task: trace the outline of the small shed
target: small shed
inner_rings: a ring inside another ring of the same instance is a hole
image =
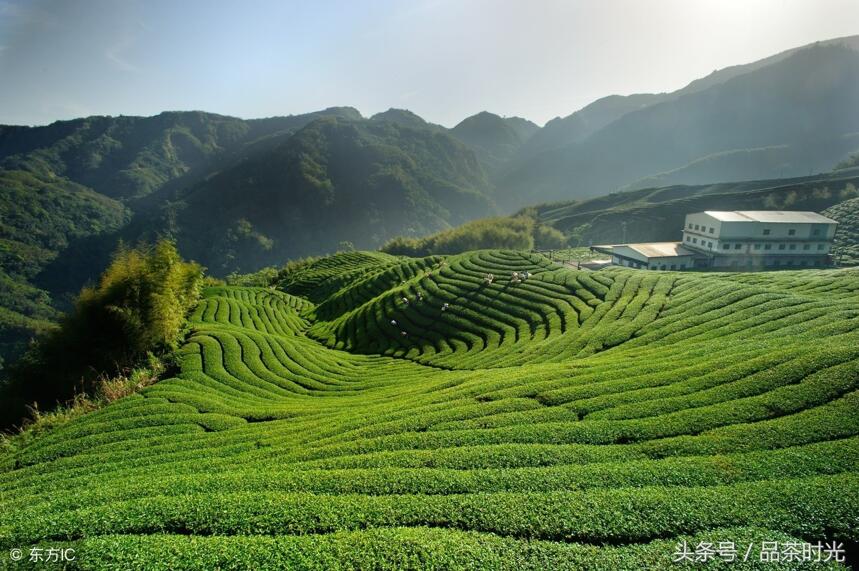
[[[700,255],[689,249],[685,248],[681,242],[657,242],[651,243],[622,244],[607,246],[595,246],[595,250],[611,254],[613,264],[626,267],[656,270],[682,270],[694,268],[694,259]]]

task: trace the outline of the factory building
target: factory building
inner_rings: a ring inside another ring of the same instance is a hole
[[[814,212],[782,211],[707,211],[686,215],[681,242],[665,242],[593,246],[594,250],[612,255],[612,264],[635,268],[667,270],[710,269],[745,271],[767,269],[825,267],[831,265],[830,256],[837,222]]]

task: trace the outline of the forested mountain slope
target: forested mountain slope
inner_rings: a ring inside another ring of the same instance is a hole
[[[814,46],[792,52],[789,56],[718,83],[712,80],[708,87],[668,98],[644,98],[642,109],[628,111],[638,100],[622,100],[617,104],[622,114],[615,120],[583,137],[569,137],[519,161],[513,160],[497,179],[500,200],[503,205],[518,206],[554,200],[599,196],[642,179],[677,169],[686,169],[686,176],[666,180],[686,183],[728,181],[751,176],[771,178],[803,175],[827,171],[858,146],[859,118],[854,102],[859,99],[859,53],[847,45],[833,44]],[[743,165],[741,159],[752,153],[753,166]],[[708,171],[691,164],[707,159]],[[529,145],[538,145],[542,135],[535,135]],[[776,159],[770,156],[775,148],[781,148]]]
[[[341,241],[351,241],[363,247],[375,247],[397,234],[421,235],[494,213],[493,194],[475,154],[441,128],[394,110],[367,121],[353,108],[333,108],[303,115],[246,120],[199,112],[170,112],[151,117],[92,117],[40,127],[0,127],[0,294],[0,359],[16,355],[33,331],[49,326],[65,299],[104,268],[119,239],[130,243],[165,236],[177,238],[184,254],[205,262],[214,274],[253,269],[291,257],[336,250]]]
[[[181,250],[220,273],[238,269],[248,271],[292,257],[335,251],[339,243],[347,240],[359,248],[377,248],[393,235],[424,235],[494,212],[494,201],[486,175],[472,151],[446,133],[384,120],[360,121],[333,119],[318,120],[264,152],[217,174],[177,196],[179,202],[173,215]]]

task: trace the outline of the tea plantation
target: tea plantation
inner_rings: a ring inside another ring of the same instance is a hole
[[[843,569],[836,562],[760,561],[761,542],[839,542],[854,559],[859,531],[859,270],[843,270],[740,274],[704,274],[618,270],[579,272],[555,265],[544,257],[509,251],[479,251],[456,256],[414,259],[359,252],[336,254],[287,273],[277,288],[211,287],[195,311],[175,376],[1,453],[0,458],[0,566],[51,568],[49,563],[10,562],[10,548],[63,547],[76,549],[68,568],[93,569],[698,569]],[[716,554],[694,562],[673,562],[683,541],[701,558],[701,546],[734,543],[735,561]]]

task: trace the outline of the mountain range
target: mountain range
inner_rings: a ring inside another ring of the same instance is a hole
[[[597,196],[623,188],[638,188],[679,184],[697,184],[806,175],[831,170],[835,159],[859,148],[859,52],[859,37],[852,37],[839,42],[823,42],[748,66],[718,72],[671,94],[604,98],[564,119],[549,122],[496,177],[499,202],[511,208],[541,202]]]
[[[165,235],[175,238],[183,255],[205,264],[213,275],[250,271],[293,258],[352,248],[375,249],[394,236],[423,236],[481,217],[509,213],[524,206],[561,201],[576,203],[620,190],[805,176],[830,170],[859,147],[859,35],[789,50],[760,61],[719,70],[671,93],[608,96],[541,127],[525,119],[480,112],[449,129],[398,108],[366,118],[349,106],[298,115],[247,120],[197,111],[166,112],[150,117],[89,117],[34,127],[0,125],[0,358],[16,354],[31,331],[49,327],[74,291],[100,273],[119,240],[132,243]]]

